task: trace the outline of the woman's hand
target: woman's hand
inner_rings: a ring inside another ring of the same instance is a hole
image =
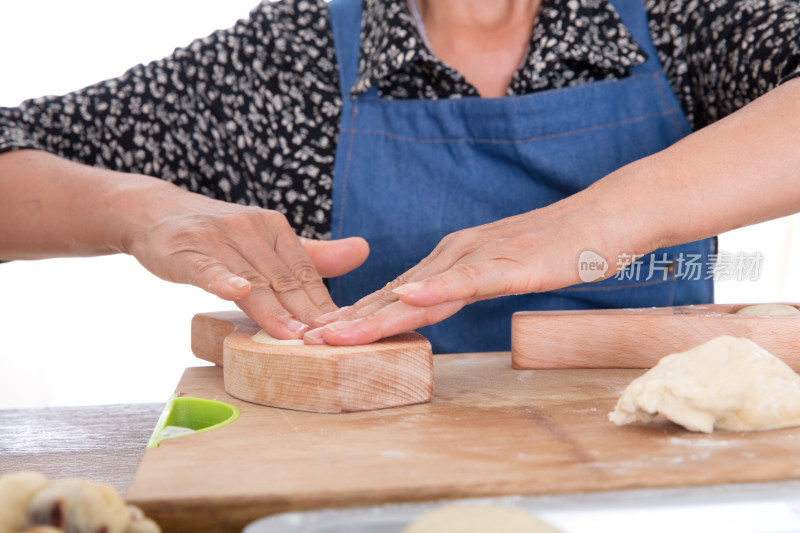
[[[344,274],[363,263],[369,252],[368,244],[360,238],[323,242],[297,238],[283,215],[277,212],[218,201],[186,191],[156,178],[89,167],[37,150],[21,150],[0,154],[0,259],[38,259],[50,257],[89,256],[125,252],[133,255],[149,270],[165,280],[193,284],[227,300],[232,300],[275,338],[298,338],[310,328],[316,326],[319,315],[336,309],[320,277]]]
[[[304,334],[305,343],[361,344],[441,321],[473,302],[499,296],[552,290],[580,282],[578,260],[584,250],[609,251],[618,243],[624,249],[624,233],[618,233],[614,238],[597,236],[598,220],[602,218],[607,228],[615,223],[595,208],[574,197],[548,207],[493,223],[456,232],[445,237],[432,253],[420,263],[382,289],[362,299],[353,306],[323,316],[320,321],[332,323]]]
[[[155,207],[151,204],[149,211],[159,213],[155,221],[143,225],[133,233],[124,250],[135,256],[148,270],[165,280],[195,285],[226,300],[231,300],[271,335],[279,339],[300,338],[303,333],[316,326],[318,316],[337,310],[321,278],[341,275],[363,264],[370,250],[363,239],[353,238],[327,242],[298,238],[283,215],[275,211],[221,202],[173,188],[166,203],[162,198]],[[153,220],[153,215],[148,215],[144,220]]]
[[[471,302],[501,295],[557,289],[578,282],[578,256],[587,249],[600,254],[611,266],[616,266],[616,258],[647,253],[655,249],[703,239],[739,227],[794,213],[800,210],[800,132],[800,77],[786,82],[727,117],[692,134],[664,150],[619,169],[579,193],[542,209],[448,236],[427,259],[390,284],[349,308],[319,318],[330,325],[307,332],[304,337],[307,343],[351,344],[364,343],[443,320]]]

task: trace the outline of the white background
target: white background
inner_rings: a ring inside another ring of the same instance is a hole
[[[173,390],[184,367],[202,364],[189,353],[189,324],[193,313],[235,308],[193,287],[173,285],[153,277],[129,257],[118,256],[88,259],[66,259],[0,264],[0,408],[164,401]],[[166,56],[175,49],[246,16],[257,0],[139,0],[130,3],[111,0],[26,0],[0,2],[0,106],[14,106],[24,99],[47,94],[61,94],[119,74],[132,65]],[[721,237],[721,250],[736,252],[760,251],[765,257],[760,282],[726,282],[717,284],[717,302],[800,301],[800,283],[792,274],[800,263],[799,250],[790,248],[800,235],[800,224],[794,217],[744,229]]]

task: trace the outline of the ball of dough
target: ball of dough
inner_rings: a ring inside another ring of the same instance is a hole
[[[728,336],[721,336],[685,352],[673,354],[662,358],[657,365],[631,383],[623,393],[609,419],[618,425],[636,422],[650,422],[658,412],[689,430],[710,433],[715,428],[736,431],[750,431],[782,428],[800,425],[800,377],[782,361],[748,339]]]
[[[65,479],[55,481],[48,487],[36,493],[29,504],[29,524],[50,525],[62,528],[67,533],[94,533],[101,531],[108,533],[124,533],[131,522],[131,514],[127,506],[117,491],[109,485],[101,483],[76,479]]]
[[[741,308],[740,310],[736,312],[737,315],[752,316],[779,316],[800,315],[800,310],[796,307],[784,304],[759,304]]]
[[[543,522],[527,511],[519,508],[500,506],[461,506],[453,505],[432,510],[424,514],[405,529],[403,533],[546,533],[560,533],[556,529]]]
[[[35,493],[51,484],[44,475],[36,472],[19,472],[3,475],[0,479],[0,533],[20,531],[27,522],[28,506]]]

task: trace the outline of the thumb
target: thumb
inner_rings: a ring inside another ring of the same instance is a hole
[[[351,237],[338,240],[322,241],[300,238],[300,242],[304,247],[318,271],[322,277],[334,277],[342,275],[360,266],[366,259],[369,254],[369,246],[366,240],[360,237]]]

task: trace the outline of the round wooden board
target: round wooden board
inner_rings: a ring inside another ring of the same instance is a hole
[[[246,401],[277,407],[323,413],[339,413],[380,409],[430,401],[433,394],[433,361],[430,343],[422,335],[412,332],[399,335],[366,345],[350,346],[265,344],[253,341],[251,337],[261,329],[241,312],[197,314],[192,322],[192,348],[196,356],[223,366],[225,390],[233,396]]]

